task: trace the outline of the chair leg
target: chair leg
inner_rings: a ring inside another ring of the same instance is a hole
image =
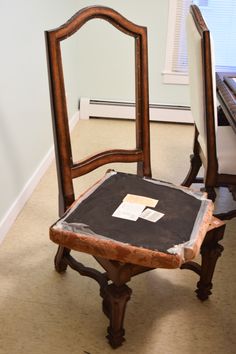
[[[199,155],[194,154],[190,156],[190,160],[191,164],[189,171],[187,175],[182,183],[182,185],[187,187],[191,186],[191,184],[195,182],[199,171],[202,165],[201,159],[200,159]]]
[[[216,198],[217,195],[216,194],[214,187],[207,186],[204,188],[203,189],[207,194],[208,198],[212,200],[214,202]]]
[[[225,225],[220,227],[212,230],[208,232],[204,241],[201,248],[201,252],[202,260],[200,278],[199,282],[197,284],[197,288],[196,290],[197,296],[200,300],[204,301],[208,299],[209,295],[211,295],[212,284],[212,280],[217,260],[220,257],[223,250],[224,249],[222,245],[218,244],[218,241],[222,239],[224,234]]]
[[[61,273],[66,271],[68,264],[64,261],[64,257],[70,253],[70,249],[63,247],[64,246],[59,246],[55,257],[54,262],[55,268],[58,273]]]
[[[110,320],[110,324],[108,328],[108,333],[107,338],[110,344],[114,348],[116,348],[122,345],[122,344],[125,339],[124,337],[125,331],[123,327],[124,317],[127,303],[130,298],[132,291],[126,284],[120,285],[122,286],[117,286],[113,283],[106,287],[101,289],[101,295],[103,299],[103,310],[106,315]]]

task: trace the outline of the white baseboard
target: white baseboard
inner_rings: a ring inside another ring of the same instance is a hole
[[[79,120],[80,118],[79,111],[76,111],[71,118],[69,122],[70,131],[72,131]]]
[[[135,110],[134,103],[128,102],[119,102],[113,101],[92,99],[81,97],[80,102],[80,119],[101,118],[134,119],[135,114]],[[166,105],[162,104],[150,104],[150,121],[169,122],[184,123],[188,123],[192,124],[193,120],[191,112],[190,107],[186,106]]]
[[[1,243],[22,209],[43,176],[48,169],[52,162],[54,158],[54,147],[52,146],[37,168],[33,174],[27,182],[20,193],[10,207],[3,218],[0,223],[0,243]],[[79,112],[76,112],[73,116],[70,121],[70,129],[72,130],[77,122],[79,118]]]
[[[1,221],[0,226],[0,243],[2,241],[14,222],[20,212],[29,198],[39,182],[42,177],[47,170],[53,160],[54,155],[54,151],[53,146],[41,162],[36,170],[28,181],[7,212]]]

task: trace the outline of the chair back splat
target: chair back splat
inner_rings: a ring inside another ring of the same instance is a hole
[[[100,287],[100,294],[103,300],[103,311],[109,320],[107,340],[114,349],[123,343],[125,331],[123,327],[126,305],[131,295],[131,290],[126,284],[132,277],[155,268],[172,268],[190,269],[199,275],[196,292],[199,299],[206,300],[211,293],[213,274],[217,260],[223,249],[219,242],[223,237],[225,224],[212,216],[213,202],[207,199],[204,193],[193,191],[185,187],[180,187],[151,178],[150,154],[147,40],[146,28],[132,23],[110,8],[95,6],[80,10],[66,23],[60,27],[45,33],[47,50],[53,124],[59,191],[60,218],[50,228],[50,239],[59,246],[55,258],[55,270],[60,273],[65,272],[68,266],[76,271],[97,281]],[[104,151],[79,161],[73,161],[67,109],[60,42],[75,34],[88,20],[99,18],[109,22],[120,31],[134,38],[135,48],[135,70],[136,146],[132,149],[113,149]],[[137,162],[137,174],[132,174],[110,170],[97,182],[76,199],[72,180],[86,174],[103,165],[113,162]],[[71,250],[87,253],[95,258],[106,272],[100,272],[79,262],[70,254]],[[201,266],[193,260],[200,251],[202,256]]]
[[[137,172],[141,176],[151,177],[149,131],[149,108],[148,85],[147,32],[146,28],[135,24],[129,21],[117,12],[107,7],[94,6],[83,9],[71,18],[68,22],[56,29],[45,32],[48,55],[48,63],[51,92],[51,101],[54,133],[60,194],[60,213],[63,213],[71,204],[75,200],[72,179],[83,175],[105,164],[113,162],[138,162]],[[132,150],[119,149],[103,151],[92,157],[90,157],[78,162],[73,162],[70,138],[63,71],[61,52],[61,42],[71,36],[82,27],[85,23],[95,18],[100,18],[109,22],[119,30],[124,33],[134,38],[135,46],[135,89],[136,97],[135,101],[136,121],[136,148]]]

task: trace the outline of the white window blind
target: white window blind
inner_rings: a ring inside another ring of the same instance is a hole
[[[176,15],[176,19],[174,45],[173,55],[172,62],[172,70],[175,72],[186,72],[187,70],[187,56],[186,37],[185,24],[186,20],[186,16],[189,10],[189,7],[192,2],[192,0],[177,0]]]
[[[217,70],[221,70],[225,71],[229,70],[235,70],[236,64],[236,48],[235,44],[236,32],[236,0],[196,0],[193,2],[198,5],[201,10],[203,16],[211,32],[214,42],[215,51],[215,55]]]
[[[163,72],[163,81],[166,83],[187,83],[187,71],[188,73],[187,58],[186,31],[185,30],[186,16],[189,10],[189,6],[193,3],[198,5],[207,24],[211,32],[214,42],[216,70],[220,71],[236,71],[236,48],[235,44],[236,32],[236,0],[169,0],[170,12],[169,11],[168,33],[168,37],[165,68]],[[186,79],[183,79],[185,75]]]

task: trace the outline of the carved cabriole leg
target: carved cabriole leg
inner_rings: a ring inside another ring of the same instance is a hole
[[[182,183],[183,186],[190,187],[192,183],[197,182],[197,176],[200,169],[202,165],[202,163],[199,152],[200,151],[200,147],[198,141],[198,136],[199,134],[195,125],[195,132],[193,149],[193,153],[194,154],[190,155],[190,164],[191,162],[190,168],[187,175]]]
[[[220,256],[223,250],[223,246],[217,243],[222,239],[224,234],[225,225],[223,225],[218,228],[216,228],[208,232],[202,245],[201,250],[202,261],[201,268],[200,279],[197,284],[197,288],[196,292],[199,299],[203,301],[208,299],[209,295],[211,295],[212,284],[212,280],[217,260]]]
[[[130,298],[132,291],[126,284],[120,285],[122,286],[117,286],[113,283],[101,289],[101,295],[103,299],[103,310],[106,315],[110,320],[110,324],[108,328],[108,333],[107,337],[110,344],[113,348],[117,348],[122,344],[125,339],[124,337],[125,331],[123,327],[124,317],[127,303]]]
[[[62,246],[59,246],[54,261],[56,271],[59,273],[65,272],[67,268],[67,262],[65,262],[65,256],[70,254],[70,249],[68,249]]]
[[[190,187],[192,183],[194,183],[195,182],[199,171],[202,164],[201,160],[199,156],[194,154],[190,156],[190,163],[191,163],[189,171],[185,179],[182,183],[183,186]]]

